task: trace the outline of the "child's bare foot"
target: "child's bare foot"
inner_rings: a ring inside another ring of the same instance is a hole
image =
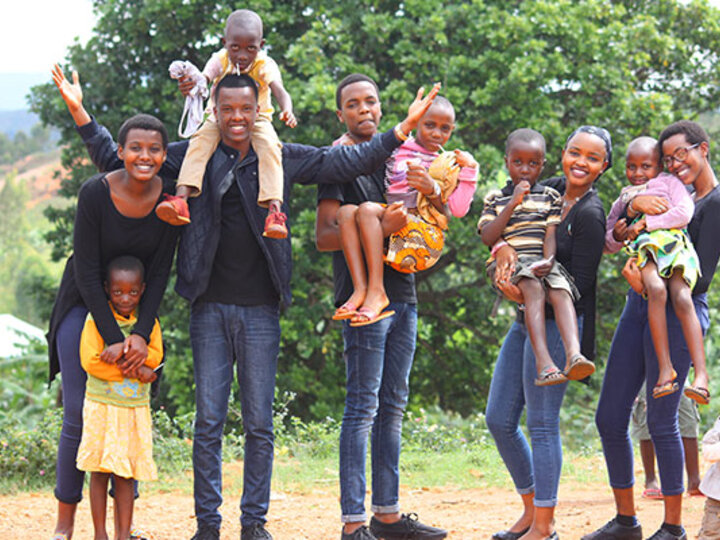
[[[676,380],[677,374],[675,370],[671,368],[670,372],[660,371],[657,384],[654,387],[652,391],[652,395],[655,399],[666,396],[678,391],[679,386]]]
[[[350,323],[353,327],[369,325],[391,316],[395,313],[393,310],[387,311],[383,311],[390,303],[386,295],[368,295],[362,305],[357,312],[352,318]]]
[[[343,320],[350,319],[356,315],[359,307],[363,304],[366,295],[366,291],[360,291],[356,290],[346,302],[336,309],[332,319],[335,320]]]
[[[286,214],[281,211],[281,203],[277,200],[273,200],[269,202],[268,210],[268,214],[265,221],[265,225],[263,235],[265,237],[276,239],[282,239],[287,238],[288,232],[286,225],[287,218]]]
[[[155,211],[158,218],[167,223],[174,226],[184,225],[190,223],[189,210],[185,197],[165,194],[163,201],[156,206]]]
[[[564,373],[565,377],[569,380],[582,380],[589,376],[596,371],[594,363],[587,359],[580,352],[569,355]]]

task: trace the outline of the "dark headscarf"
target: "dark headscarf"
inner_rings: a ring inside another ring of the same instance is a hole
[[[612,145],[610,133],[605,129],[600,127],[589,125],[583,125],[572,132],[566,141],[565,147],[566,149],[570,140],[578,133],[588,133],[597,136],[604,142],[606,153],[606,158],[608,165],[601,175],[612,166]]]

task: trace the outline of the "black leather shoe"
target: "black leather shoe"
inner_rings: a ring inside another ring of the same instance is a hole
[[[370,520],[370,530],[375,537],[385,540],[443,540],[447,535],[447,531],[420,523],[416,514],[412,513],[410,514],[402,514],[401,519],[393,523],[383,523],[374,517]]]
[[[272,540],[272,537],[262,524],[257,523],[246,527],[242,527],[241,532],[240,540]]]
[[[517,540],[524,535],[529,531],[529,527],[519,532],[513,532],[508,530],[500,531],[492,535],[492,540]]]
[[[631,527],[619,524],[614,518],[600,528],[595,531],[583,536],[581,540],[642,540],[642,530],[640,524]],[[675,538],[671,536],[670,538]]]
[[[195,534],[190,540],[219,540],[219,530],[211,526],[205,525],[199,525],[197,530]]]
[[[682,535],[678,536],[675,535],[665,529],[661,528],[653,534],[648,540],[687,540],[687,535],[683,529]]]

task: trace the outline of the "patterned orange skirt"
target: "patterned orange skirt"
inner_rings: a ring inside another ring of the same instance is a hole
[[[391,235],[388,240],[388,246],[385,256],[385,262],[397,271],[405,273],[413,273],[425,270],[433,266],[440,258],[444,245],[444,233],[439,227],[427,223],[420,216],[408,212],[408,222],[406,226]]]

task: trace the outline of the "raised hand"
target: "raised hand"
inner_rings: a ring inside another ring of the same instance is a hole
[[[84,125],[92,121],[89,115],[85,110],[83,104],[83,92],[79,80],[79,76],[77,72],[73,70],[72,75],[73,82],[71,83],[66,79],[63,70],[58,64],[54,64],[52,71],[52,75],[53,81],[56,85],[73,118],[78,126]]]
[[[403,133],[407,135],[416,127],[420,119],[428,109],[441,88],[441,83],[438,82],[434,84],[427,96],[423,97],[424,93],[424,87],[420,87],[417,92],[416,97],[409,107],[407,116],[402,122],[400,126]]]

